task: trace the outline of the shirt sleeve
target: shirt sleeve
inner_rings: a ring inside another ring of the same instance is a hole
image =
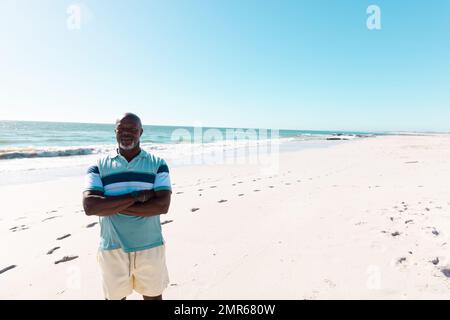
[[[97,191],[104,192],[104,189],[99,170],[98,165],[93,165],[88,168],[85,176],[85,180],[84,191]]]
[[[160,164],[157,171],[154,184],[154,191],[167,190],[172,190],[171,185],[169,171],[169,169],[166,162],[163,160]]]

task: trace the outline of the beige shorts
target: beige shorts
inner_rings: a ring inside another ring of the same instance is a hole
[[[108,250],[98,250],[98,260],[101,270],[104,295],[106,299],[113,300],[119,300],[131,294],[134,290],[142,295],[152,297],[161,295],[164,290],[169,284],[169,279],[165,259],[165,245],[141,251],[126,253],[122,249]]]

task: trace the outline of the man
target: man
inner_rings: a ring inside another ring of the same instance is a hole
[[[135,114],[127,113],[116,121],[116,127],[115,131],[118,148],[114,153],[98,160],[96,165],[89,167],[86,178],[86,187],[83,193],[83,206],[87,215],[96,215],[100,217],[101,241],[98,256],[98,260],[101,270],[104,294],[106,299],[125,299],[134,290],[143,295],[144,300],[162,300],[162,293],[169,283],[168,274],[165,261],[165,248],[160,225],[160,215],[168,212],[171,196],[171,186],[168,167],[164,160],[146,152],[140,148],[140,138],[143,132],[141,121]]]

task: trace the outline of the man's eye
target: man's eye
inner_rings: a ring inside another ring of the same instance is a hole
[[[136,129],[116,129],[116,132],[119,133],[127,132],[132,133],[136,133],[139,131]]]

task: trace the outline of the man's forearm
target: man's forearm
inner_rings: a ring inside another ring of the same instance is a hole
[[[91,195],[85,200],[84,204],[84,208],[87,215],[107,216],[122,212],[127,208],[133,205],[136,200],[129,194],[125,195],[108,197],[97,195]]]
[[[120,212],[130,215],[147,217],[154,216],[167,213],[170,203],[170,198],[168,199],[165,197],[157,198],[157,197],[149,200],[143,203],[136,203],[128,207]]]

